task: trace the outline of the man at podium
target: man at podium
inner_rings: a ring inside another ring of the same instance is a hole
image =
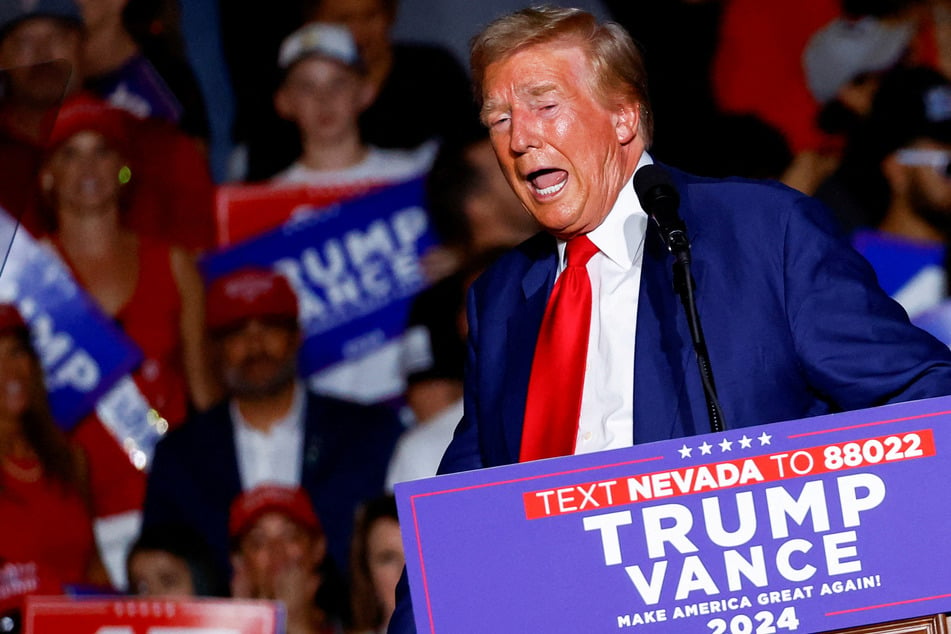
[[[878,287],[872,268],[839,235],[829,212],[813,199],[773,182],[703,179],[655,164],[649,153],[653,125],[643,59],[626,31],[576,9],[525,9],[492,22],[474,41],[471,58],[476,92],[498,161],[513,191],[545,231],[506,254],[473,285],[468,298],[469,333],[464,416],[440,467],[442,474],[706,433],[714,423],[728,429],[951,394],[951,353],[946,346],[910,324],[903,310]],[[391,622],[390,632],[414,631],[405,600]]]

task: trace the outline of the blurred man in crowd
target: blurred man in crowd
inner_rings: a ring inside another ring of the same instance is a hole
[[[80,11],[74,0],[6,0],[0,4],[0,69],[5,69],[0,97],[0,203],[7,212],[19,218],[32,233],[40,235],[50,232],[51,224],[38,213],[40,203],[36,172],[61,100],[80,91],[85,77],[82,59],[85,32]],[[170,123],[156,119],[129,116],[133,142],[130,147],[130,211],[123,220],[131,228],[192,250],[207,249],[214,243],[214,227],[212,214],[213,186],[205,158],[193,140]]]
[[[526,211],[505,180],[488,138],[484,135],[460,146],[446,146],[441,149],[427,178],[426,187],[427,204],[434,226],[444,245],[456,251],[463,267],[468,259],[495,248],[515,246],[538,231],[538,224]]]
[[[275,96],[275,107],[279,114],[296,125],[301,136],[302,155],[290,166],[274,178],[279,183],[350,187],[358,185],[367,186],[398,182],[420,176],[428,170],[434,154],[434,144],[427,144],[415,150],[384,150],[363,142],[358,122],[360,114],[369,107],[376,94],[367,76],[366,66],[348,29],[342,25],[311,23],[296,31],[283,42],[278,63],[285,77]]]
[[[382,492],[386,466],[402,425],[388,409],[358,405],[309,393],[297,375],[297,355],[301,342],[296,297],[285,277],[266,269],[246,269],[221,277],[210,286],[207,296],[207,321],[216,368],[227,394],[228,400],[188,421],[159,443],[148,482],[144,515],[144,524],[185,522],[201,533],[215,551],[220,565],[227,567],[229,503],[242,492],[266,482],[304,488],[322,520],[330,556],[338,569],[345,570],[354,513],[359,502]]]
[[[232,595],[237,598],[276,600],[283,602],[286,610],[286,630],[288,634],[330,634],[342,632],[340,621],[346,595],[342,593],[333,598],[328,591],[335,578],[329,578],[325,565],[327,541],[309,498],[304,489],[273,485],[262,485],[240,495],[230,506],[229,532],[233,548]]]
[[[36,182],[42,156],[42,148],[55,120],[59,104],[65,92],[74,92],[81,84],[80,74],[76,72],[81,58],[82,36],[82,19],[78,7],[70,0],[43,0],[30,9],[25,2],[13,0],[0,4],[0,67],[3,71],[0,95],[0,207],[18,219],[30,212],[24,220],[28,228],[36,232],[39,223],[35,214],[37,188],[30,185]]]
[[[884,79],[874,102],[868,128],[864,133],[889,194],[884,217],[876,229],[858,230],[853,237],[853,244],[872,263],[883,289],[899,302],[912,317],[938,303],[946,294],[944,264],[947,245],[951,232],[951,81],[935,70],[920,67],[895,70]]]

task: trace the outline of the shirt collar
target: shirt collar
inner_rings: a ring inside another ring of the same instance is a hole
[[[289,431],[295,431],[303,428],[303,416],[306,399],[306,392],[300,380],[294,382],[294,392],[291,406],[287,413],[272,426],[267,435]],[[230,413],[235,426],[239,431],[263,433],[250,425],[242,415],[236,401],[232,399],[229,404]]]
[[[630,269],[643,247],[648,221],[647,215],[641,206],[633,186],[633,174],[619,193],[613,207],[602,223],[587,235],[603,254],[623,269]],[[564,270],[565,241],[558,240],[559,270]],[[640,157],[635,172],[645,165],[653,164],[653,158],[645,151]]]

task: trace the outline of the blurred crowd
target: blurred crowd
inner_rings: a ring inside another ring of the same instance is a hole
[[[53,414],[33,333],[17,305],[0,303],[0,631],[14,631],[25,595],[77,592],[83,588],[148,596],[203,596],[278,599],[286,605],[289,632],[383,632],[394,605],[393,590],[404,563],[392,487],[399,482],[433,475],[462,411],[466,288],[500,253],[535,233],[535,226],[504,182],[471,95],[465,57],[467,41],[486,21],[525,4],[514,0],[299,0],[268,4],[198,0],[0,0],[0,208],[65,267],[101,310],[143,353],[133,378],[163,436],[149,464],[137,462],[97,411],[65,434]],[[656,129],[651,153],[656,159],[707,177],[774,178],[825,201],[854,245],[873,264],[883,287],[915,318],[947,300],[951,205],[951,0],[591,0],[572,4],[621,23],[645,49]],[[199,272],[198,258],[222,246],[214,208],[220,188],[242,183],[277,189],[303,186],[353,192],[424,177],[427,213],[441,243],[424,260],[430,286],[415,298],[395,356],[374,358],[398,378],[399,397],[371,402],[337,376],[322,384],[300,375],[297,359],[304,337],[293,282],[274,270],[248,266],[208,283]]]

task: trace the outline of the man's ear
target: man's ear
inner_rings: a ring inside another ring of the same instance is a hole
[[[280,117],[291,122],[295,121],[293,104],[290,95],[283,84],[275,93],[273,99],[275,110]]]
[[[319,566],[325,560],[327,549],[326,537],[322,535],[319,536],[314,538],[311,550],[311,553],[315,566]]]
[[[637,103],[623,103],[618,105],[615,114],[615,128],[618,140],[623,146],[631,142],[638,134],[640,119],[640,110]]]
[[[40,184],[41,190],[45,196],[51,196],[54,183],[54,178],[50,170],[43,168],[40,173]]]
[[[358,97],[358,110],[361,114],[370,107],[378,96],[378,89],[367,77],[361,77],[361,86]]]
[[[905,190],[908,178],[907,171],[904,166],[899,163],[896,155],[894,152],[883,158],[880,165],[882,173],[888,183],[893,195],[897,194]]]

